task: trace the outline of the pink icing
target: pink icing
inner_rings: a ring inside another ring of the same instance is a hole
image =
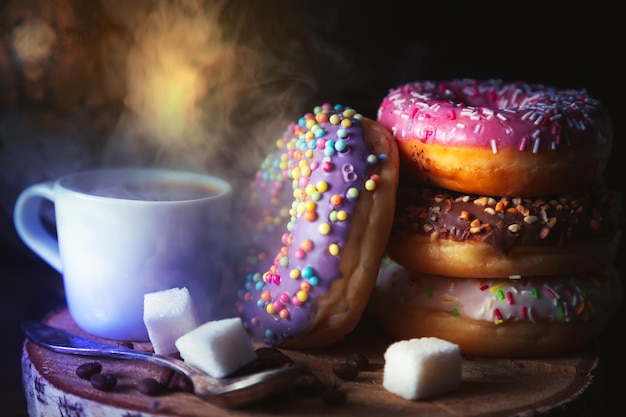
[[[610,117],[599,101],[593,98],[585,90],[559,89],[539,84],[530,84],[497,80],[480,81],[468,79],[458,79],[444,82],[422,81],[405,84],[391,90],[383,100],[378,110],[378,122],[389,128],[399,141],[418,139],[427,144],[489,148],[494,154],[503,149],[534,153],[571,147],[594,147],[598,145],[611,145],[613,133]]]
[[[481,279],[455,278],[414,273],[393,262],[386,262],[381,267],[377,283],[376,294],[384,294],[385,298],[396,299],[398,303],[408,308],[412,306],[424,309],[447,312],[456,317],[491,322],[497,325],[517,321],[540,322],[571,322],[581,320],[586,321],[592,318],[608,319],[613,315],[621,300],[621,291],[619,275],[612,265],[597,273],[543,277],[521,277],[517,279]]]

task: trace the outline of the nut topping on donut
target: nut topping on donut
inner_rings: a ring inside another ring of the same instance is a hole
[[[400,185],[394,230],[404,230],[414,233],[427,235],[434,239],[447,239],[460,242],[470,240],[489,244],[502,254],[509,253],[514,246],[546,246],[561,247],[572,242],[584,242],[597,239],[614,240],[620,233],[624,223],[620,193],[603,187],[544,198],[495,197],[472,195],[428,187]]]
[[[255,218],[256,225],[247,230],[249,243],[254,246],[245,269],[246,285],[238,292],[237,311],[253,337],[269,345],[310,348],[327,345],[342,338],[356,325],[375,284],[376,274],[391,228],[398,177],[398,158],[394,140],[389,131],[374,121],[364,118],[353,109],[325,105],[299,119],[276,144],[277,148],[263,163],[256,178],[244,224]],[[260,201],[270,205],[254,206]]]
[[[519,197],[499,197],[463,193],[416,184],[404,183],[399,187],[393,227],[386,251],[399,264],[418,272],[464,278],[506,278],[512,276],[556,275],[597,271],[615,259],[622,234],[624,219],[620,194],[603,186],[594,187],[553,196],[523,198]]]

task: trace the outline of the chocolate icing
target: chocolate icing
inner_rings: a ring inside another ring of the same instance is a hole
[[[492,246],[505,255],[515,246],[561,246],[571,242],[582,242],[603,238],[612,239],[622,229],[624,222],[620,193],[603,186],[547,198],[494,197],[464,194],[447,190],[403,183],[398,192],[398,201],[394,222],[394,232],[403,231],[462,242],[467,240],[483,242]]]

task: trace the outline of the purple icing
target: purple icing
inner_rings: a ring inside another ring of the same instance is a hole
[[[245,283],[238,293],[236,311],[254,338],[270,345],[279,345],[285,341],[296,337],[309,327],[317,311],[319,297],[323,297],[335,279],[343,279],[339,270],[341,254],[350,230],[350,222],[357,205],[359,194],[366,192],[365,184],[370,178],[370,166],[381,161],[382,156],[372,156],[365,141],[359,114],[347,107],[323,105],[289,126],[282,140],[277,142],[278,150],[265,159],[255,179],[245,217],[241,224],[249,230],[246,264],[244,268]],[[265,190],[276,189],[280,189],[273,198]]]

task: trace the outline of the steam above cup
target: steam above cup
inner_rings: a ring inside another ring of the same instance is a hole
[[[231,185],[223,179],[204,174],[166,169],[128,168],[124,169],[103,169],[74,173],[55,180],[35,184],[24,189],[18,197],[14,210],[14,223],[19,236],[29,248],[62,275],[68,310],[78,326],[91,334],[108,339],[147,341],[148,335],[143,319],[144,294],[174,288],[186,287],[190,291],[200,322],[214,318],[224,275],[229,267],[227,247],[232,196]],[[46,199],[54,204],[56,236],[48,231],[41,216],[40,207]]]

